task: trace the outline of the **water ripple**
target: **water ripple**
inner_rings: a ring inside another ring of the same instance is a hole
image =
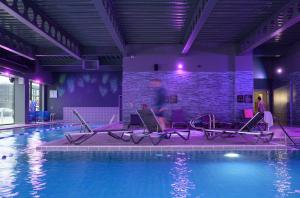
[[[190,192],[191,190],[195,189],[195,184],[191,181],[189,177],[192,171],[188,167],[188,156],[184,153],[178,153],[174,164],[175,166],[171,169],[170,173],[174,181],[171,185],[172,189],[170,193],[171,193],[172,197],[177,198],[185,198],[191,195]]]

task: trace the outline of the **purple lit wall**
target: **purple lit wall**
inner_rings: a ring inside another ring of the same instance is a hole
[[[119,96],[121,93],[122,72],[94,72],[92,73],[54,73],[54,79],[55,81],[54,85],[50,86],[49,90],[53,89],[58,91],[58,99],[48,98],[48,111],[56,113],[56,119],[62,119],[63,107],[117,107],[119,104]]]
[[[277,60],[272,62],[274,63],[268,67],[272,68],[271,74],[272,72],[273,83],[275,87],[274,92],[275,94],[275,88],[278,94],[274,95],[274,111],[278,113],[277,117],[281,117],[283,121],[287,121],[290,125],[300,125],[300,70],[299,66],[300,62],[300,44],[298,43],[289,48],[286,52],[284,56],[276,59]],[[282,68],[283,72],[279,74],[277,71],[278,68]]]
[[[187,72],[179,75],[176,71],[171,72],[124,72],[123,81],[123,117],[125,121],[128,121],[130,113],[134,113],[136,109],[140,108],[142,103],[151,106],[153,101],[154,95],[153,90],[149,86],[149,80],[156,78],[162,79],[165,87],[167,89],[168,95],[177,95],[178,100],[178,104],[170,104],[167,106],[168,110],[180,108],[183,108],[189,119],[199,114],[202,114],[214,112],[220,120],[230,120],[234,119],[233,111],[234,105],[234,74],[231,72],[221,73],[205,72],[207,73],[193,72]]]
[[[131,113],[135,113],[136,109],[141,108],[141,104],[147,104],[151,106],[154,95],[153,91],[149,86],[149,80],[156,78],[161,79],[168,92],[168,95],[177,95],[178,103],[167,105],[168,110],[182,108],[185,110],[188,119],[200,114],[210,113],[214,113],[218,120],[229,121],[240,119],[244,108],[253,108],[253,103],[243,104],[236,102],[236,96],[240,94],[253,95],[253,73],[252,69],[253,63],[252,56],[247,56],[237,57],[232,54],[221,53],[217,52],[199,51],[183,56],[172,51],[164,48],[162,53],[159,49],[154,49],[152,53],[148,51],[136,53],[134,58],[126,57],[123,60],[123,83],[122,87],[123,103],[123,121],[128,122]],[[159,71],[153,71],[153,64],[159,64]],[[182,64],[182,70],[178,65]]]

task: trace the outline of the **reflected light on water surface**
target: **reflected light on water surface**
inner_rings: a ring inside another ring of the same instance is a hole
[[[178,155],[175,160],[174,166],[171,170],[170,174],[172,175],[173,181],[171,185],[172,189],[171,193],[172,197],[177,198],[185,198],[190,196],[190,191],[194,189],[195,189],[195,185],[189,178],[192,171],[188,167],[188,156],[184,153],[180,153],[176,154]]]
[[[32,184],[32,190],[31,195],[36,198],[40,197],[39,192],[39,191],[43,190],[45,186],[45,182],[43,180],[44,175],[45,177],[45,173],[42,168],[43,168],[43,163],[46,159],[43,159],[43,153],[39,151],[36,150],[36,147],[42,144],[41,138],[39,132],[34,132],[30,138],[28,138],[27,152],[28,156],[29,172],[28,182]]]
[[[278,194],[280,198],[283,198],[288,197],[293,193],[291,189],[291,178],[292,178],[289,174],[288,163],[287,165],[288,159],[288,155],[287,151],[278,151],[278,153],[276,153],[275,159],[269,164],[274,167],[275,171],[275,178],[274,185]]]
[[[17,162],[16,157],[16,149],[14,145],[16,140],[15,137],[10,137],[0,141],[0,156],[6,156],[6,159],[0,159],[0,197],[13,197],[18,195],[18,193],[14,192],[16,187],[16,174],[17,176],[18,172],[16,169]]]

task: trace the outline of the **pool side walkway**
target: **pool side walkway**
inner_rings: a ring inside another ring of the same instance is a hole
[[[184,151],[207,150],[276,150],[280,150],[289,148],[284,144],[284,140],[281,138],[276,138],[270,143],[261,143],[255,144],[255,139],[249,137],[243,138],[239,136],[231,138],[223,138],[219,137],[213,140],[207,140],[202,132],[196,131],[192,131],[190,139],[186,141],[175,135],[170,139],[162,140],[159,145],[152,145],[152,144],[149,138],[146,138],[138,144],[134,144],[132,141],[126,142],[114,138],[105,133],[99,133],[80,145],[73,145],[69,144],[65,138],[49,142],[37,147],[37,150],[50,152],[51,151],[106,151],[104,152],[111,151]]]

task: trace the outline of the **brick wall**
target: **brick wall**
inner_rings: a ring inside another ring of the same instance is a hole
[[[178,104],[168,104],[167,106],[168,110],[179,108],[183,108],[187,115],[188,120],[198,114],[215,113],[217,120],[230,121],[241,115],[240,109],[252,107],[252,104],[238,104],[235,102],[237,94],[252,94],[253,90],[253,76],[252,72],[190,72],[168,71],[155,72],[150,71],[148,72],[123,72],[123,83],[122,87],[123,103],[123,118],[124,122],[129,122],[130,113],[133,113],[144,104],[152,105],[153,96],[153,90],[149,86],[149,80],[156,78],[161,79],[168,92],[168,95],[177,95],[178,99]],[[237,110],[234,112],[235,106]]]

